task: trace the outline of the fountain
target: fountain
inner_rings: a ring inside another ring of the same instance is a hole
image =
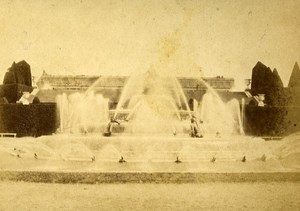
[[[76,133],[81,132],[85,133],[90,132],[95,132],[103,129],[108,120],[108,100],[103,98],[101,94],[95,94],[93,91],[88,93],[75,93],[68,96],[66,94],[58,95],[57,98],[57,103],[59,112],[60,126],[60,133]]]
[[[188,134],[190,123],[189,119],[193,116],[198,117],[198,122],[202,127],[203,134],[213,134],[220,133],[228,135],[237,134],[244,135],[239,102],[234,99],[227,103],[223,102],[215,91],[205,82],[201,78],[197,79],[199,83],[207,87],[207,92],[203,97],[199,107],[191,111],[183,90],[177,78],[166,73],[157,71],[153,66],[146,73],[133,75],[129,79],[123,90],[118,104],[114,114],[115,119],[123,118],[130,121],[125,124],[125,132],[133,134],[175,134]]]
[[[84,93],[76,93],[68,96],[64,94],[57,97],[60,114],[60,129],[62,142],[53,146],[58,152],[66,152],[61,156],[65,160],[69,158],[73,160],[78,156],[78,160],[88,160],[98,162],[118,161],[121,157],[128,162],[141,162],[149,167],[149,162],[173,162],[177,156],[182,162],[217,159],[221,160],[241,158],[247,152],[249,159],[261,156],[259,151],[255,153],[251,147],[261,143],[261,139],[249,142],[249,138],[240,136],[244,134],[239,102],[234,99],[225,104],[213,89],[200,78],[198,82],[207,87],[207,92],[203,97],[197,108],[191,111],[182,87],[175,76],[171,76],[162,71],[157,71],[157,68],[151,67],[147,72],[133,75],[129,78],[121,93],[116,109],[112,111],[108,111],[108,101],[99,94],[96,94],[97,81]],[[190,138],[190,131],[191,121],[192,117],[199,124],[204,138],[200,139]],[[112,137],[106,137],[102,135],[106,128],[109,115],[114,119],[122,123],[113,127]],[[223,149],[236,149],[240,149],[235,153],[223,151]],[[105,77],[98,78],[98,83],[102,83]],[[194,142],[194,140],[201,140],[201,142]],[[70,133],[74,134],[65,136]]]
[[[130,77],[122,93],[114,115],[115,120],[119,118],[121,113],[124,114],[124,111],[128,111],[126,117],[122,117],[130,122],[124,126],[127,133],[136,134],[172,134],[183,129],[179,127],[183,120],[182,114],[185,113],[191,118],[192,114],[183,91],[176,78],[174,77],[163,75],[154,69],[149,69],[146,73],[137,75]]]
[[[285,144],[279,146],[275,144],[271,145],[260,138],[244,136],[243,125],[244,118],[240,111],[239,101],[234,100],[224,103],[213,89],[199,77],[199,81],[208,88],[197,108],[191,111],[187,102],[184,92],[176,78],[150,68],[146,73],[133,75],[128,80],[122,92],[116,110],[108,111],[108,100],[94,90],[95,85],[85,93],[75,93],[71,95],[62,94],[57,97],[57,104],[59,108],[60,124],[60,133],[52,136],[44,136],[36,139],[2,140],[0,144],[0,158],[5,161],[0,164],[0,168],[21,171],[52,171],[56,174],[67,171],[71,173],[62,175],[62,177],[75,181],[72,172],[83,172],[82,176],[77,178],[85,178],[88,173],[91,181],[119,182],[120,177],[127,181],[148,181],[149,175],[153,175],[149,181],[169,181],[169,175],[174,175],[180,171],[181,177],[174,176],[174,182],[181,182],[182,174],[186,178],[191,178],[190,174],[223,172],[228,179],[228,173],[271,172],[285,171],[289,168],[297,169],[299,164],[290,165],[290,160],[299,155],[297,150],[291,156]],[[204,134],[204,138],[193,138],[189,136],[190,130],[190,119],[195,117],[198,121]],[[110,116],[122,123],[116,127],[111,137],[102,136]],[[123,127],[123,132],[118,132],[117,127]],[[42,177],[30,177],[25,178],[44,178]],[[121,122],[122,118],[128,121]],[[113,175],[107,177],[107,173]]]
[[[234,99],[226,103],[222,102],[218,97],[213,95],[212,93],[208,92],[203,97],[200,109],[200,118],[203,122],[203,125],[205,133],[212,134],[219,133],[227,135],[238,134],[244,134],[239,103],[236,99]]]
[[[199,86],[206,87],[207,91],[199,102],[193,102],[193,109],[191,110],[184,91],[179,82],[168,66],[170,55],[169,51],[167,58],[161,59],[158,65],[151,66],[146,72],[134,74],[128,78],[124,87],[116,86],[116,91],[120,96],[111,98],[118,99],[118,103],[115,110],[108,110],[109,101],[99,94],[99,88],[106,88],[101,84],[107,77],[101,77],[84,93],[64,94],[57,96],[57,102],[60,124],[58,134],[40,137],[36,139],[22,139],[22,144],[17,141],[5,140],[0,143],[0,158],[7,161],[0,164],[0,168],[18,170],[45,171],[52,170],[58,172],[65,171],[98,172],[114,174],[119,171],[125,175],[129,172],[166,172],[172,174],[176,172],[184,173],[215,172],[251,172],[284,170],[272,149],[263,139],[245,136],[243,128],[244,116],[244,100],[242,104],[242,112],[238,101],[234,99],[224,104],[216,91],[200,77],[195,77]],[[113,127],[111,136],[107,137],[103,135],[110,119],[121,123]],[[191,128],[198,124],[201,131],[201,136],[193,135]],[[286,149],[284,145],[278,156],[282,156],[281,151]],[[118,175],[112,178],[119,179]]]
[[[203,97],[200,103],[194,102],[195,105],[199,104],[198,108],[191,111],[184,92],[177,78],[171,74],[157,67],[151,66],[146,73],[133,74],[127,81],[119,97],[119,101],[115,110],[113,111],[108,111],[108,100],[104,99],[100,94],[95,94],[96,88],[98,83],[102,83],[105,77],[101,77],[83,94],[77,93],[67,96],[64,94],[58,96],[57,100],[60,113],[60,133],[68,133],[105,132],[105,125],[108,121],[109,112],[113,119],[120,120],[127,120],[120,125],[114,128],[114,133],[121,131],[120,135],[130,134],[135,136],[141,134],[148,135],[185,135],[189,134],[191,117],[195,115],[197,123],[201,128],[201,132],[207,135],[216,134],[229,135],[244,134],[242,122],[242,117],[239,102],[234,99],[227,103],[223,102],[218,95],[215,90],[199,77],[197,82],[207,88],[207,92]]]

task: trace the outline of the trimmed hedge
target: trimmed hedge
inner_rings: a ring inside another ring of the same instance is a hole
[[[287,134],[288,125],[287,116],[288,112],[288,107],[269,107],[267,106],[263,107],[253,106],[247,105],[245,108],[245,119],[246,117],[245,127],[246,133],[250,135],[261,136],[279,136]]]
[[[43,135],[49,135],[55,132],[58,126],[57,121],[56,103],[40,103],[38,104],[32,104],[28,105],[18,104],[0,104],[0,133],[16,133],[18,137],[25,136],[33,136],[35,137]]]
[[[20,84],[7,84],[5,85],[0,85],[0,97],[5,97],[8,101],[10,103],[16,103],[16,101],[20,99],[23,94],[23,92],[32,92],[33,88],[32,87]]]
[[[23,60],[17,63],[13,62],[12,66],[7,70],[9,70],[7,74],[6,73],[3,81],[3,84],[10,84],[15,83],[24,85],[32,87],[31,70],[30,65],[24,60]]]

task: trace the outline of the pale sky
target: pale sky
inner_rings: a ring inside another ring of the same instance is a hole
[[[43,70],[52,74],[127,75],[154,67],[160,71],[167,69],[171,74],[180,75],[198,75],[200,68],[203,76],[215,76],[234,77],[236,81],[236,89],[244,88],[244,78],[251,78],[251,70],[258,60],[272,68],[276,67],[286,86],[295,61],[300,62],[300,0],[220,0],[216,1],[198,0],[168,0],[164,1],[140,0],[125,0],[121,1],[97,0],[0,0],[0,80],[14,61],[26,60],[31,66],[33,75],[40,76]]]

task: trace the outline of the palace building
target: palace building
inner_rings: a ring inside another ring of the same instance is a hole
[[[98,76],[76,75],[53,75],[49,74],[44,71],[42,75],[36,83],[37,86],[40,90],[37,95],[41,102],[56,102],[56,96],[63,93],[70,94],[77,92],[85,92],[89,87],[93,86],[93,90],[98,93],[102,94],[105,98],[109,99],[111,109],[115,108],[119,100],[122,90],[126,83],[129,77],[127,76]],[[221,75],[216,77],[210,77],[202,78],[202,80],[219,93],[224,102],[234,98],[249,98],[244,92],[230,92],[234,85],[234,78],[225,78]],[[179,82],[191,107],[193,99],[200,101],[202,97],[206,92],[207,88],[200,79],[192,77],[178,77]]]

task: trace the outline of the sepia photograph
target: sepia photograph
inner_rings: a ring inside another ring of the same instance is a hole
[[[300,0],[0,0],[0,210],[209,210],[300,210]]]

